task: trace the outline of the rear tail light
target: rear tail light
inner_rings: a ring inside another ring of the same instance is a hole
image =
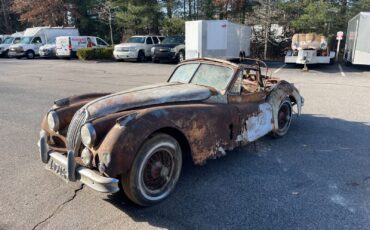
[[[69,44],[68,49],[71,50],[72,50],[72,46],[73,45]]]

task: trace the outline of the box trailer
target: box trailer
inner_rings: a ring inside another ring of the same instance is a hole
[[[370,12],[361,12],[353,18],[349,20],[348,25],[346,37],[346,42],[344,56],[344,62],[347,64],[370,65],[370,25]]]
[[[250,56],[251,27],[244,25],[233,23],[226,20],[199,20],[197,21],[187,21],[185,24],[185,53],[186,59],[200,58],[203,57],[218,58],[228,60]]]

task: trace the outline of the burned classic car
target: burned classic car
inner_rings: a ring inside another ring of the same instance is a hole
[[[145,206],[152,205],[165,199],[173,191],[181,172],[183,156],[189,155],[195,164],[203,164],[208,159],[216,158],[237,147],[250,143],[267,134],[277,137],[285,136],[290,126],[294,110],[299,116],[303,103],[303,98],[293,84],[267,76],[262,70],[265,64],[257,60],[237,64],[221,60],[203,58],[183,62],[177,66],[166,83],[151,85],[112,94],[90,94],[75,96],[57,100],[42,121],[39,144],[41,159],[46,164],[46,167],[59,175],[67,181],[79,181],[99,192],[113,193],[122,189],[125,195],[135,203]]]

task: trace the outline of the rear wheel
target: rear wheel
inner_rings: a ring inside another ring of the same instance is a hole
[[[180,175],[182,164],[182,154],[180,146],[174,138],[166,134],[157,134],[146,141],[139,151],[133,163],[130,171],[128,175],[122,177],[122,187],[127,197],[135,203],[142,206],[149,206],[160,202],[169,196],[174,189]]]
[[[291,123],[292,117],[292,108],[291,101],[288,96],[281,102],[277,116],[278,124],[278,129],[271,132],[271,135],[274,137],[281,137],[285,135],[288,131]]]

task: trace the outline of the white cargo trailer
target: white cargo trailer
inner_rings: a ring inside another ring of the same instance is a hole
[[[242,57],[246,57],[250,55],[251,27],[244,25],[233,23],[226,20],[201,20],[197,21],[187,21],[185,27],[185,53],[186,59],[189,59],[205,57],[225,59],[228,60]]]
[[[349,20],[348,25],[346,37],[346,42],[344,56],[344,60],[347,64],[370,65],[370,23],[370,12],[361,12],[353,18]]]

